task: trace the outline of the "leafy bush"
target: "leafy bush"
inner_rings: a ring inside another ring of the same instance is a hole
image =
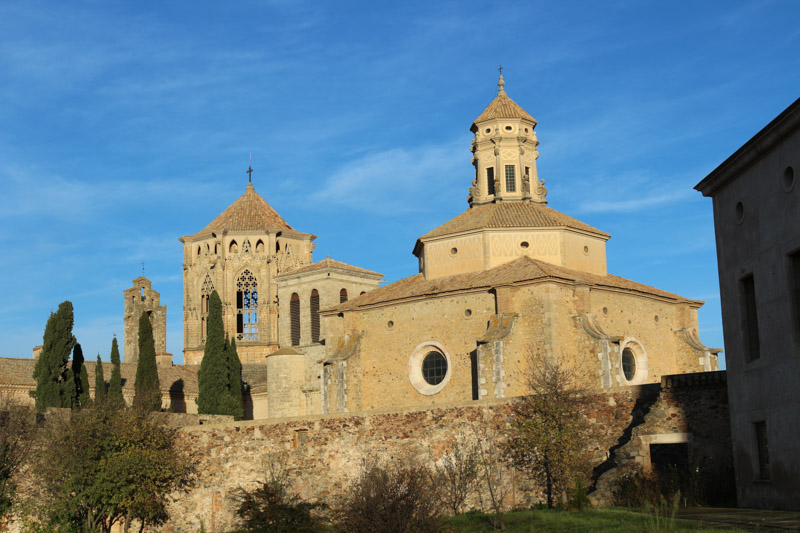
[[[421,533],[438,531],[440,524],[440,515],[429,470],[420,466],[404,466],[392,467],[374,464],[364,468],[360,476],[350,488],[337,512],[337,525],[344,531],[351,533]]]
[[[288,474],[278,461],[267,463],[267,473],[266,480],[259,483],[258,487],[253,490],[239,489],[238,494],[240,504],[237,514],[243,519],[243,526],[246,531],[263,532],[280,532],[284,531],[303,532],[317,531],[318,521],[314,515],[314,511],[324,508],[324,504],[307,502],[291,491],[291,482]]]

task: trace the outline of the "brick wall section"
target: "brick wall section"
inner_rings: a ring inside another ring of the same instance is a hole
[[[171,521],[159,530],[166,532],[198,531],[202,522],[209,533],[227,531],[235,527],[235,490],[239,487],[253,487],[256,481],[264,479],[266,466],[270,460],[278,461],[288,469],[295,481],[295,488],[304,498],[332,502],[358,473],[364,457],[381,457],[388,460],[409,459],[425,463],[438,460],[451,446],[457,435],[475,439],[475,427],[506,427],[511,412],[508,400],[489,400],[480,402],[456,404],[414,411],[376,412],[361,415],[313,416],[272,421],[247,421],[182,428],[183,443],[198,462],[199,479],[190,493],[175,497],[171,507]],[[645,466],[645,454],[649,454],[648,439],[668,434],[689,434],[691,461],[698,462],[731,454],[724,372],[710,372],[689,376],[666,376],[662,383],[626,388],[602,395],[586,414],[593,429],[587,439],[586,450],[600,477],[594,499],[601,504],[609,503],[614,480],[629,469]],[[532,486],[520,471],[513,475],[513,488],[506,503],[511,506],[527,506],[542,499],[541,490]]]

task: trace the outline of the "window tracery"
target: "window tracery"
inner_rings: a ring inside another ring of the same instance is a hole
[[[244,253],[249,253],[251,250],[251,245],[249,239],[246,239],[243,244],[242,247],[243,254]]]
[[[204,343],[207,333],[207,319],[209,308],[209,303],[210,295],[214,290],[213,282],[209,274],[206,274],[201,287],[200,307],[201,323],[201,339]]]
[[[241,273],[236,283],[237,291],[236,303],[237,313],[237,334],[236,339],[240,341],[253,341],[258,340],[258,289],[256,277],[247,269]],[[245,241],[243,245],[243,251],[246,246],[249,250],[249,241]]]

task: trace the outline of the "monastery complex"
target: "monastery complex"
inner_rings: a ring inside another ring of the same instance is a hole
[[[199,232],[179,238],[184,250],[184,362],[194,369],[202,361],[209,297],[214,289],[221,296],[226,333],[236,340],[249,392],[248,412],[255,419],[435,406],[454,402],[499,399],[526,394],[524,374],[532,353],[553,357],[574,366],[588,386],[610,392],[628,386],[659,382],[666,375],[717,370],[717,350],[705,347],[697,336],[697,310],[703,303],[609,274],[606,268],[606,243],[610,235],[548,206],[547,190],[537,171],[538,145],[535,119],[507,95],[501,75],[496,97],[471,124],[473,173],[466,211],[419,237],[412,249],[419,263],[419,274],[380,287],[381,273],[328,258],[313,262],[314,235],[293,228],[248,184],[243,195]],[[172,364],[164,350],[165,310],[148,280],[139,277],[125,293],[125,362],[136,362],[135,324],[143,309],[151,313],[162,364]],[[183,398],[188,412],[193,410],[192,400]],[[173,400],[165,393],[165,408]]]

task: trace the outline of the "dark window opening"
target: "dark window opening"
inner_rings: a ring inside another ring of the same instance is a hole
[[[516,190],[515,168],[514,165],[505,165],[506,192],[515,192]]]
[[[758,477],[762,480],[769,480],[770,478],[769,458],[768,439],[767,435],[766,424],[764,421],[754,423],[754,426],[758,459]]]
[[[494,168],[490,167],[486,169],[487,177],[488,194],[493,195],[495,194],[495,185]]]
[[[740,281],[740,295],[742,311],[742,326],[741,330],[744,337],[744,347],[747,352],[745,357],[749,362],[760,358],[760,345],[756,299],[754,280],[753,273],[744,277]]]
[[[300,343],[300,301],[297,293],[293,293],[290,300],[290,323],[291,345],[297,347]]]
[[[311,292],[310,303],[311,327],[311,342],[318,343],[320,339],[320,321],[319,310],[320,306],[319,299],[319,292],[315,289]]]
[[[689,461],[688,443],[672,443],[668,444],[650,444],[650,453],[651,465],[654,472],[665,473],[679,471],[686,471]]]
[[[790,285],[791,303],[794,314],[793,320],[794,328],[798,338],[800,338],[800,250],[798,250],[789,255],[790,263]]]
[[[428,384],[433,385],[439,385],[444,379],[447,372],[447,361],[442,353],[434,351],[430,351],[425,357],[422,364],[422,371],[423,377]]]
[[[479,400],[479,379],[478,358],[477,349],[470,352],[471,381],[472,383],[472,400]]]
[[[348,295],[347,290],[343,288],[343,289],[340,290],[340,303],[344,303],[344,302],[348,301]]]

